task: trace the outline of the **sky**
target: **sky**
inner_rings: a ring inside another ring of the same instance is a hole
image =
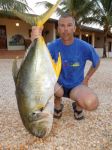
[[[45,9],[42,5],[36,6],[35,6],[37,2],[39,2],[46,1],[44,0],[27,0],[27,2],[30,8],[32,8],[33,11],[30,11],[30,13],[40,15],[44,13],[47,9]],[[55,12],[51,17],[51,18],[58,19],[58,17]],[[53,4],[55,4],[57,0],[46,0],[47,1]]]
[[[43,5],[35,6],[37,2],[39,2],[46,1],[44,0],[27,0],[27,2],[30,8],[32,8],[32,11],[29,13],[34,14],[41,15],[42,14],[46,11],[45,7],[41,6]],[[101,26],[92,24],[93,25],[87,25],[85,26],[93,27],[99,29],[103,29]],[[50,18],[57,19],[60,17],[55,14],[57,13],[54,13]],[[57,0],[46,0],[47,1],[53,4],[55,4]]]

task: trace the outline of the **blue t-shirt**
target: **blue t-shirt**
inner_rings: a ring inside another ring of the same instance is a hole
[[[74,42],[70,45],[64,45],[61,39],[60,38],[48,44],[48,48],[51,54],[52,58],[56,61],[57,61],[58,55],[60,51],[62,62],[62,67],[60,75],[58,81],[58,83],[64,87],[68,88],[72,88],[77,86],[77,85],[81,84],[84,79],[84,71],[85,65],[87,60],[90,60],[92,62],[93,68],[94,66],[95,68],[99,61],[99,57],[94,48],[88,43],[84,41],[77,38],[74,38]]]

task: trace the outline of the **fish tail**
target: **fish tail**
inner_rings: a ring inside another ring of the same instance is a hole
[[[60,0],[57,0],[56,4],[52,6],[49,10],[42,15],[41,15],[39,20],[37,22],[37,26],[42,26],[50,17],[57,8],[59,3],[60,3]]]

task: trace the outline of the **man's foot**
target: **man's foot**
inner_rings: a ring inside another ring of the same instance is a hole
[[[82,110],[78,110],[76,104],[76,102],[74,102],[73,101],[72,106],[74,112],[74,116],[76,120],[80,120],[84,119],[84,115]]]
[[[60,109],[58,109],[54,108],[54,116],[53,117],[57,119],[60,119],[61,118],[64,105],[62,103],[60,106]]]

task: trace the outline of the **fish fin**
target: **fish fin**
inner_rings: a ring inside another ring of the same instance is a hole
[[[14,81],[16,82],[16,78],[18,73],[17,61],[18,57],[15,57],[17,58],[13,61],[12,68],[12,73]]]
[[[46,106],[41,103],[37,104],[33,109],[33,111],[37,111],[38,110],[42,111],[44,108]]]
[[[59,76],[61,71],[61,66],[62,64],[60,52],[58,58],[58,59],[56,63],[54,61],[51,56],[51,59],[52,65],[54,69],[57,79],[58,79]]]
[[[38,104],[37,103],[36,108],[40,110],[44,108],[44,105],[42,104]]]
[[[62,63],[61,58],[61,56],[59,52],[58,61],[56,63],[56,67],[55,67],[57,78],[59,77],[61,70]]]
[[[40,16],[38,21],[37,22],[37,26],[43,26],[43,25],[50,17],[57,8],[59,3],[60,3],[60,0],[57,0],[56,4],[54,5],[49,9],[48,10],[48,11],[44,13],[44,14]]]

